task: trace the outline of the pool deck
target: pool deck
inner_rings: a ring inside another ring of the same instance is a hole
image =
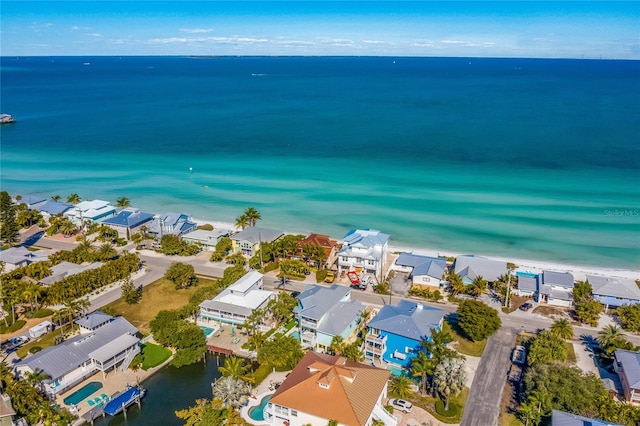
[[[257,421],[250,418],[248,413],[250,409],[259,405],[262,399],[266,396],[274,393],[274,391],[269,389],[270,385],[273,383],[282,383],[290,371],[285,372],[273,372],[254,389],[252,396],[249,400],[248,404],[242,407],[240,411],[243,418],[250,424],[259,426],[270,425],[272,424],[265,421]]]

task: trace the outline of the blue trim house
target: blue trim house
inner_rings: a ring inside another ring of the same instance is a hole
[[[442,328],[445,311],[440,309],[401,299],[396,306],[386,304],[373,319],[368,322],[369,332],[365,339],[365,359],[372,362],[379,360],[404,367],[409,368],[412,360],[422,348],[422,342],[431,339],[431,330],[434,329],[438,331]]]
[[[120,237],[130,239],[133,234],[143,225],[150,222],[154,218],[154,214],[142,212],[137,209],[127,208],[120,211],[117,215],[104,220],[102,223],[109,226],[117,231]]]
[[[635,304],[640,303],[640,290],[634,281],[622,279],[590,275],[586,275],[586,280],[592,287],[592,294],[594,299],[605,305],[605,309],[618,307],[627,304]]]
[[[335,284],[330,287],[311,284],[298,296],[298,306],[293,309],[299,326],[302,347],[311,348],[318,352],[328,352],[334,337],[341,336],[344,342],[349,340],[362,320],[361,313],[366,309],[360,301],[350,299],[351,291],[349,287]]]
[[[66,203],[50,200],[34,205],[33,205],[32,209],[38,211],[46,218],[52,216],[56,216],[64,213],[74,207],[73,204]]]

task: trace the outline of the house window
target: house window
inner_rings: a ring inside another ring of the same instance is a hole
[[[291,410],[291,416],[293,416],[297,417],[297,411],[295,410]]]
[[[413,348],[409,347],[405,347],[405,353],[411,353],[413,352]]]

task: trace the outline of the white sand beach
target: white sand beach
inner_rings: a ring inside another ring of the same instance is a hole
[[[576,265],[572,265],[548,261],[513,258],[507,258],[495,256],[486,256],[480,253],[473,253],[487,258],[514,263],[517,267],[517,271],[538,273],[546,270],[560,272],[570,272],[576,280],[585,280],[587,275],[596,275],[614,278],[619,278],[631,280],[640,280],[640,269],[636,270],[632,270],[621,268],[600,267],[596,266]],[[470,253],[458,253],[430,248],[419,248],[403,246],[389,245],[389,252],[410,252],[416,254],[435,257],[441,256],[452,257],[456,257],[463,254],[472,254]],[[193,219],[198,225],[207,224],[211,224],[216,229],[227,229],[237,231],[241,230],[231,223],[197,219]],[[283,231],[288,234],[298,234],[295,232]]]

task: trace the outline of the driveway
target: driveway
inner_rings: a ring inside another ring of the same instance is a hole
[[[461,425],[466,426],[485,426],[498,424],[498,418],[500,410],[500,400],[506,381],[507,373],[509,368],[511,351],[515,342],[516,330],[505,327],[489,338],[477,369],[464,410]]]

